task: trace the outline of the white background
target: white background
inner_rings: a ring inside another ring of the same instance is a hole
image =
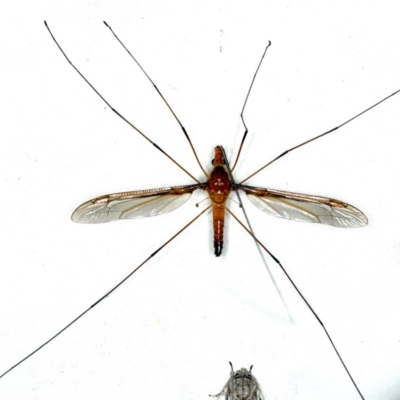
[[[85,310],[200,211],[194,205],[206,197],[200,192],[176,212],[156,218],[89,226],[71,223],[70,215],[80,203],[105,193],[192,183],[190,179],[109,110],[64,59],[42,23],[45,18],[67,55],[114,107],[199,178],[204,179],[179,128],[151,85],[102,23],[106,19],[137,58],[166,97],[188,131],[204,166],[209,169],[214,145],[222,144],[233,158],[243,131],[239,114],[253,74],[268,40],[272,41],[249,101],[245,117],[250,131],[236,174],[238,180],[290,147],[334,127],[400,88],[400,30],[397,5],[390,1],[303,2],[171,1],[15,2],[2,10],[1,39],[1,130],[2,238],[0,290],[0,372],[4,372]],[[266,399],[359,399],[358,395],[318,324],[272,260],[265,257],[281,293],[280,297],[250,237],[229,217],[224,252],[220,258],[214,257],[209,213],[179,236],[124,285],[45,348],[0,380],[0,399],[81,399],[200,400],[218,392],[229,377],[229,360],[236,369],[252,365]],[[258,237],[280,260],[323,321],[366,399],[400,399],[400,295],[399,172],[400,94],[330,135],[292,153],[252,179],[251,184],[339,198],[363,210],[370,220],[367,228],[347,230],[275,219],[244,203]],[[230,208],[242,214],[234,202]]]

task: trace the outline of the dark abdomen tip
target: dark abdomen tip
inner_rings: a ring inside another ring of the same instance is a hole
[[[219,257],[221,255],[223,247],[223,242],[221,241],[215,241],[214,244],[215,253],[214,253],[216,257]]]

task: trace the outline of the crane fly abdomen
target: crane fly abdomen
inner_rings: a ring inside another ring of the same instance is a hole
[[[217,146],[215,149],[215,157],[212,163],[214,167],[207,182],[206,188],[212,202],[213,216],[214,242],[215,256],[220,256],[222,252],[223,244],[224,221],[225,217],[225,204],[232,189],[232,184],[227,170],[225,166],[225,162],[222,153],[221,147]]]
[[[222,252],[223,246],[224,219],[225,217],[225,207],[226,206],[222,205],[212,204],[213,214],[213,222],[214,238],[214,242],[215,256],[220,256]]]

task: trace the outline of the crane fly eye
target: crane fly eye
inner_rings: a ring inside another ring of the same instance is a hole
[[[211,164],[214,165],[214,163],[215,159],[212,159]]]

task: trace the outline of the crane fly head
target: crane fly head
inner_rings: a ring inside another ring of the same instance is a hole
[[[223,152],[222,146],[216,146],[214,152],[215,150],[215,155],[213,161],[212,159],[212,164],[214,167],[219,166],[224,166],[226,165],[224,157]]]

